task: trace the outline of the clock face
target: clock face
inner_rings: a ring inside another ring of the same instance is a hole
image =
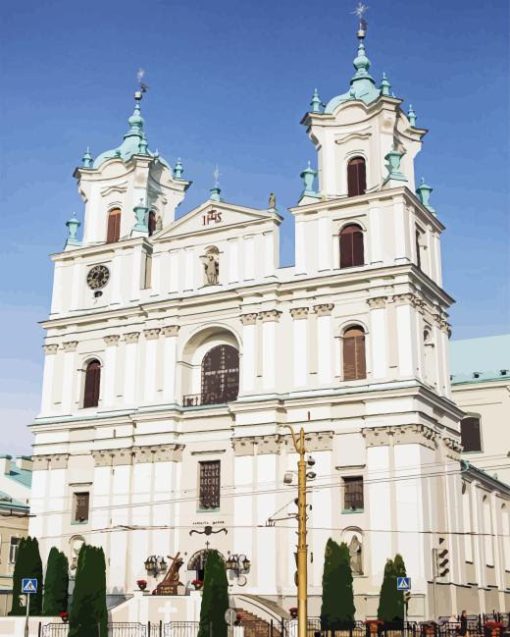
[[[109,280],[110,276],[109,270],[106,266],[102,265],[96,265],[90,269],[87,275],[87,283],[89,287],[93,290],[97,290],[105,287]]]

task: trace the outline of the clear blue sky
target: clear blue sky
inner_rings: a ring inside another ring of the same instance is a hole
[[[315,154],[300,122],[315,86],[324,101],[347,89],[355,50],[354,0],[257,0],[200,0],[92,0],[78,3],[67,0],[28,0],[0,3],[1,118],[0,123],[0,203],[2,231],[1,269],[0,420],[3,453],[28,451],[30,438],[24,428],[39,407],[43,334],[36,322],[48,316],[52,270],[47,254],[61,249],[66,235],[65,221],[74,210],[81,216],[82,208],[72,174],[87,144],[95,155],[120,143],[132,105],[136,69],[145,67],[150,91],[143,103],[149,142],[171,162],[182,156],[187,177],[195,181],[181,209],[185,213],[207,197],[215,164],[219,163],[224,197],[229,201],[263,208],[271,191],[277,193],[280,210],[294,205],[301,189],[300,171]],[[367,50],[377,82],[386,70],[396,95],[414,104],[420,126],[430,129],[416,168],[435,189],[431,199],[447,229],[442,238],[445,289],[458,301],[451,313],[455,339],[509,331],[509,35],[508,4],[501,0],[432,0],[422,3],[399,0],[369,0]],[[282,263],[293,262],[293,228],[287,217],[283,227]]]

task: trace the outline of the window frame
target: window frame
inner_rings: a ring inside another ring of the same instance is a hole
[[[361,267],[366,265],[365,229],[356,221],[350,221],[341,227],[338,236],[338,240],[339,260],[338,265],[341,270],[357,267]],[[351,263],[345,265],[341,264],[345,254],[346,248],[351,250]],[[356,240],[355,235],[361,238],[361,250],[356,244]],[[359,263],[354,261],[357,259],[355,257],[360,255],[356,254],[356,249],[361,252],[361,259]],[[346,246],[347,241],[350,237],[350,246]],[[356,230],[351,230],[351,228],[356,228]]]
[[[461,439],[461,443],[463,447],[462,453],[483,453],[482,420],[480,414],[471,413],[467,413],[461,420],[459,424],[460,433]],[[478,431],[478,437],[479,449],[466,449],[464,443],[462,432],[462,423],[467,420],[473,420],[477,421]]]
[[[348,198],[365,195],[367,191],[367,161],[364,156],[358,153],[348,158],[346,165],[347,187],[347,196]],[[356,181],[356,187],[351,190],[351,186],[354,178],[350,176],[352,172],[351,166],[356,166],[355,162],[361,163],[363,166],[363,174],[360,176],[359,170],[357,168],[355,177]]]
[[[364,512],[365,504],[364,483],[364,479],[363,475],[351,475],[349,476],[342,476],[343,497],[342,506],[342,513],[360,513]],[[347,507],[347,500],[348,490],[347,485],[350,484],[355,485],[357,483],[357,487],[361,486],[360,492],[361,496],[359,494],[355,494],[354,499],[357,497],[361,499],[361,507]]]
[[[108,210],[107,219],[106,239],[106,243],[115,243],[120,241],[120,237],[122,217],[122,211],[120,207],[114,207]]]
[[[90,491],[73,491],[73,499],[72,524],[88,524],[90,519]],[[87,514],[86,518],[82,519],[78,519],[78,498],[81,496],[87,496],[87,504],[86,508]]]
[[[367,367],[367,333],[363,325],[359,324],[351,324],[343,329],[341,337],[341,377],[342,381],[351,381],[366,380],[368,376]],[[354,376],[346,373],[347,346],[352,345],[348,342],[351,341],[354,348]],[[363,343],[363,361],[358,366],[358,352],[359,342]],[[358,330],[362,333],[355,336],[349,336],[348,332]],[[361,341],[357,341],[361,336],[363,337]]]
[[[202,512],[218,512],[221,507],[221,460],[217,459],[205,460],[198,461],[198,494],[197,511]],[[212,465],[217,466],[217,475],[211,477],[217,480],[217,484],[212,487],[218,491],[211,496],[213,500],[211,507],[204,504],[205,488],[207,486],[202,484],[202,479],[208,477],[204,475],[203,470],[206,466],[210,466]]]
[[[8,563],[11,565],[15,565],[17,558],[19,550],[21,539],[19,536],[10,536]],[[13,549],[14,547],[14,559],[12,559]],[[13,544],[13,540],[17,540],[15,544]]]
[[[101,378],[102,374],[101,371],[103,367],[101,361],[97,358],[87,359],[85,365],[84,374],[83,393],[82,408],[86,409],[91,408],[98,408],[101,396]],[[93,372],[96,376],[94,385],[98,386],[90,387],[93,381],[89,379],[89,373],[91,377]],[[92,372],[90,367],[94,364],[97,364],[96,371]]]

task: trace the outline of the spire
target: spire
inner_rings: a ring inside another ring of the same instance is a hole
[[[317,87],[316,89],[315,87],[310,105],[311,109],[310,110],[311,113],[321,113],[322,111],[323,104],[318,93]]]

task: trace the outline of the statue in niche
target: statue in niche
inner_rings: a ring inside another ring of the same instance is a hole
[[[350,563],[351,568],[353,575],[363,575],[362,562],[362,546],[358,539],[356,535],[353,535],[349,545]]]
[[[268,206],[269,209],[272,210],[276,209],[276,197],[274,193],[270,193],[269,197]]]
[[[206,254],[200,257],[204,267],[204,285],[210,286],[213,285],[218,285],[219,273],[219,251],[215,246],[207,249]]]
[[[156,224],[155,231],[158,232],[162,230],[163,224],[161,215],[158,214],[156,220]]]

